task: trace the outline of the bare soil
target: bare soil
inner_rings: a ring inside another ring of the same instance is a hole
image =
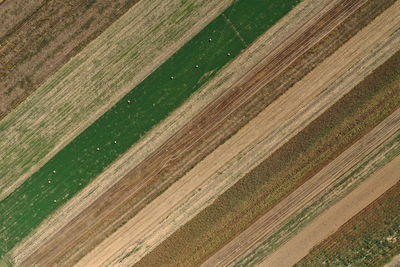
[[[0,11],[0,40],[2,40],[8,35],[12,34],[17,28],[23,24],[26,19],[27,19],[43,5],[47,0],[32,0],[28,2],[24,1],[9,0],[5,1],[6,0],[1,0],[0,3],[1,6]]]

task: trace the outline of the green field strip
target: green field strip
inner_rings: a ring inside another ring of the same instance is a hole
[[[242,41],[226,18],[229,18],[249,44],[287,13],[300,0],[291,0],[282,5],[276,0],[254,0],[246,1],[242,0],[237,2],[212,22],[147,78],[124,97],[114,106],[50,160],[10,195],[0,203],[0,256],[5,254],[27,235],[58,207],[64,203],[87,184],[152,128],[156,124],[165,118],[194,92],[213,77],[220,69],[239,54],[245,47]],[[253,27],[238,27],[250,23],[256,19],[262,26],[258,24]]]

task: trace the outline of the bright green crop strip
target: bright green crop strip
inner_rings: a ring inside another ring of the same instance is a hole
[[[224,66],[291,9],[299,0],[282,1],[276,0],[241,0],[236,2],[212,22],[147,78],[62,150],[35,173],[22,185],[0,203],[0,257],[15,246],[19,241],[30,233],[41,222],[58,207],[64,203],[85,186],[118,157],[125,152],[148,131],[184,102],[188,97],[211,78]]]

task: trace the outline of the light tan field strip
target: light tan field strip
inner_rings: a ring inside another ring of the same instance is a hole
[[[137,174],[132,176],[139,182],[140,182],[138,186],[133,186],[128,184],[122,187],[121,190],[112,190],[112,196],[109,195],[101,196],[102,200],[96,201],[96,205],[90,208],[90,210],[86,211],[81,214],[79,219],[75,219],[68,228],[60,230],[60,233],[57,238],[46,244],[45,247],[41,248],[39,253],[36,253],[24,263],[28,264],[39,261],[43,264],[45,262],[57,260],[58,254],[54,251],[61,251],[61,253],[69,253],[68,256],[61,256],[70,261],[72,254],[68,251],[71,247],[73,252],[74,249],[76,253],[82,253],[82,249],[77,248],[88,242],[88,239],[93,239],[94,233],[92,229],[96,229],[97,225],[100,225],[106,222],[113,227],[113,223],[118,226],[121,225],[121,217],[126,216],[123,214],[112,219],[103,217],[111,210],[110,206],[119,208],[118,205],[121,205],[121,199],[125,198],[124,195],[130,195],[134,194],[143,187],[142,183],[149,179],[140,178],[144,175],[142,171]],[[347,16],[342,13],[342,16],[334,17],[332,24],[328,24],[328,29],[334,28],[337,23],[341,22],[336,20]],[[172,159],[162,155],[160,164],[161,168],[165,167],[165,164]],[[149,165],[158,167],[159,163],[155,164],[147,163],[144,173],[150,172],[149,178],[153,178],[151,176],[157,169],[152,172],[147,169]],[[141,200],[128,205],[124,205],[129,207],[129,211],[141,204]],[[322,38],[327,30],[321,32],[323,33],[315,34],[320,38]],[[100,241],[104,231],[97,230],[98,232]],[[90,236],[86,235],[85,231],[89,231]],[[94,246],[90,243],[83,246]],[[300,51],[304,51],[304,47],[300,47]],[[208,116],[210,112],[202,112]],[[305,48],[312,44],[306,43]],[[355,10],[357,9],[353,4],[353,9],[349,10]],[[349,13],[348,9],[343,9],[346,10],[345,14]],[[178,146],[174,143],[174,150]],[[48,250],[52,251],[51,255],[47,252]],[[82,241],[73,241],[78,238]],[[192,139],[191,143],[197,141]],[[356,2],[360,4],[360,2],[354,1],[352,3]],[[134,188],[128,190],[125,188]],[[185,134],[184,140],[187,139]],[[318,41],[317,37],[317,40],[313,40],[314,42]],[[103,203],[107,203],[106,207]],[[288,61],[292,60],[290,57]],[[166,151],[160,150],[164,153]],[[93,221],[91,223],[87,220]],[[82,238],[79,237],[83,234]],[[261,82],[265,82],[262,79]],[[186,145],[184,149],[187,149]],[[67,234],[72,233],[74,234]]]
[[[394,257],[389,263],[384,266],[385,267],[399,267],[400,265],[400,255],[398,255]]]
[[[363,30],[287,92],[267,108],[229,140],[214,151],[177,182],[155,200],[138,213],[135,217],[108,238],[78,263],[78,266],[101,265],[130,265],[136,262],[158,244],[191,218],[245,174],[232,171],[229,175],[229,179],[219,177],[218,172],[223,171],[237,161],[241,159],[249,159],[248,152],[259,153],[264,158],[268,157],[272,152],[302,129],[357,84],[377,66],[383,63],[399,49],[400,37],[396,32],[399,25],[393,22],[393,17],[385,13]],[[237,164],[232,170],[240,169]]]
[[[350,219],[393,186],[400,180],[400,174],[399,170],[400,162],[400,156],[398,156],[362,183],[348,195],[318,217],[303,229],[293,238],[266,259],[260,266],[291,266],[306,256],[313,247],[338,230],[340,226]]]
[[[257,245],[257,244],[266,239],[281,227],[287,220],[324,195],[324,193],[335,187],[336,184],[340,183],[342,177],[348,175],[357,168],[372,154],[376,153],[396,136],[400,133],[400,110],[398,110],[388,117],[371,131],[344,152],[309,180],[280,202],[272,209],[215,254],[206,261],[202,266],[228,266],[233,264],[237,259]]]
[[[280,21],[228,66],[224,68],[218,76],[193,95],[190,100],[177,110],[164,122],[151,131],[145,138],[132,148],[122,157],[113,164],[93,182],[58,211],[48,220],[43,223],[31,237],[27,238],[16,247],[11,254],[17,263],[21,262],[34,251],[53,234],[61,228],[90,204],[116,181],[123,177],[129,170],[140,162],[165,141],[174,133],[185,124],[197,113],[215,98],[230,87],[243,75],[247,72],[268,53],[273,50],[284,40],[290,36],[298,29],[300,22],[307,21],[311,18],[320,17],[320,10],[327,10],[334,5],[335,1],[321,0],[308,0],[303,2],[299,5],[283,19]],[[108,178],[113,177],[112,181]]]
[[[85,129],[182,46],[226,8],[234,0],[215,1],[204,0],[200,1],[193,0],[185,1],[183,5],[180,0],[142,0],[118,20],[54,75],[12,112],[0,122],[0,200],[5,197],[42,166],[52,157],[81,132]],[[193,10],[189,12],[184,11],[192,6]],[[183,16],[176,22],[177,15]],[[177,34],[175,38],[170,37],[173,33]]]

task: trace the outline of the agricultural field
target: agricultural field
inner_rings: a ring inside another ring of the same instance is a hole
[[[172,259],[171,255],[177,255],[177,260],[181,261],[186,257],[190,259],[196,258],[189,253],[207,253],[207,249],[214,250],[226,240],[248,227],[260,214],[264,213],[282,200],[294,189],[311,177],[314,172],[322,168],[331,159],[338,154],[373,127],[384,118],[399,107],[400,102],[399,77],[400,73],[399,54],[395,54],[383,68],[372,74],[329,109],[258,166],[230,188],[197,216],[177,231],[159,247],[143,259],[143,266],[158,264],[150,260],[167,260],[162,257]],[[370,109],[377,110],[376,115],[382,117],[369,120],[362,119],[371,115]],[[383,87],[378,92],[371,81],[375,82]],[[395,79],[394,86],[390,83],[386,86],[381,85],[391,80],[388,78]],[[386,72],[394,66],[398,67],[391,72]],[[226,239],[218,240],[217,236]],[[382,76],[383,72],[389,76]],[[387,101],[394,101],[390,105]],[[288,160],[289,153],[292,160]],[[179,248],[177,244],[183,244]],[[172,261],[172,265],[178,263]],[[187,262],[183,264],[191,264]]]
[[[1,57],[0,78],[0,118],[2,118],[20,103],[59,68],[80,51],[92,40],[96,37],[134,5],[139,0],[125,0],[109,2],[100,0],[68,1],[56,1],[34,0],[29,2],[19,0],[3,2],[0,12],[0,24],[4,26],[0,30],[0,53]]]
[[[400,253],[399,238],[400,220],[399,216],[400,212],[399,208],[400,196],[400,184],[398,181],[395,185],[351,219],[344,224],[333,234],[319,244],[304,258],[295,266],[302,266],[319,265],[324,262],[330,265],[347,265],[351,264],[356,265],[382,265],[387,263],[395,256]]]
[[[252,266],[256,265],[275,266],[338,264],[383,265],[399,252],[394,234],[398,225],[395,196],[399,181],[400,113],[400,1],[348,0],[200,0],[140,0],[30,1],[28,5],[19,0],[0,1],[0,89],[0,266]],[[371,238],[369,224],[380,229]],[[299,242],[306,242],[307,246],[297,249]],[[382,222],[377,217],[388,218]]]

